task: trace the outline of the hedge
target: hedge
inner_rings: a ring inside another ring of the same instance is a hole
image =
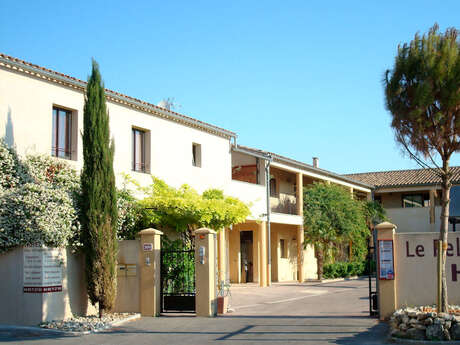
[[[323,277],[327,279],[338,278],[344,278],[354,276],[360,276],[366,274],[368,270],[366,268],[366,261],[360,261],[358,262],[338,262],[324,265]]]

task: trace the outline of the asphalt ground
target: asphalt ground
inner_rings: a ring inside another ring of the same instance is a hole
[[[387,344],[387,326],[368,316],[368,280],[351,280],[339,282],[318,284],[308,283],[303,284],[291,283],[274,284],[268,288],[259,288],[254,285],[232,287],[230,301],[233,312],[216,318],[205,318],[190,316],[169,316],[154,318],[145,317],[103,332],[80,336],[67,336],[44,331],[29,331],[0,328],[0,342],[15,344],[86,344],[124,344],[128,345],[145,344],[266,344]]]

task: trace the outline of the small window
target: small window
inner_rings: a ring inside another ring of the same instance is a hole
[[[403,207],[404,208],[425,207],[429,207],[429,195],[427,194],[409,194],[407,195],[403,195],[402,199]]]
[[[192,146],[192,165],[196,167],[201,167],[201,145],[199,144],[193,143]]]
[[[146,155],[146,132],[136,128],[132,128],[133,146],[133,157],[132,170],[139,172],[147,172]]]
[[[275,178],[271,178],[270,181],[270,196],[273,197],[277,197],[276,184],[276,180]]]
[[[280,239],[280,257],[283,258],[287,258],[287,253],[285,239]]]
[[[53,107],[52,116],[52,146],[51,155],[55,157],[70,159],[72,158],[72,117],[72,112],[68,110],[62,109],[57,107]]]

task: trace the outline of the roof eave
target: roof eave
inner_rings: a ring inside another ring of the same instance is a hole
[[[176,121],[208,132],[229,139],[237,137],[235,133],[200,121],[148,103],[137,100],[128,96],[123,95],[109,89],[105,89],[107,99],[130,106],[133,108],[143,110],[169,120]],[[0,66],[18,72],[38,78],[56,82],[58,84],[65,85],[84,92],[87,83],[81,80],[60,74],[60,73],[43,68],[27,63],[9,58],[0,55]]]

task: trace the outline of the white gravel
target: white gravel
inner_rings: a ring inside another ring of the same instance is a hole
[[[107,314],[100,318],[97,316],[85,316],[87,317],[74,316],[68,319],[64,320],[56,320],[45,322],[43,322],[38,326],[45,329],[50,329],[59,330],[67,332],[92,332],[107,329],[112,327],[114,323],[118,323],[118,322],[133,318],[137,314],[131,313],[110,313],[112,314]]]

